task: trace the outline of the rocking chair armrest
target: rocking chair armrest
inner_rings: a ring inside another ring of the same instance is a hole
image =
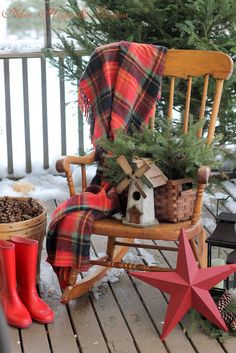
[[[72,196],[76,194],[73,178],[71,169],[71,165],[80,165],[81,169],[82,181],[81,179],[82,185],[82,190],[86,188],[87,184],[86,171],[86,165],[92,164],[95,160],[95,151],[94,151],[89,154],[84,156],[69,155],[57,160],[56,165],[56,170],[59,172],[64,172],[66,175],[68,185],[70,194],[70,196]]]
[[[211,170],[210,167],[206,166],[201,166],[198,170],[197,178],[197,182],[198,184],[202,184],[206,185],[208,182],[209,178],[211,174]]]
[[[59,172],[68,172],[69,168],[70,170],[70,165],[87,165],[92,164],[95,160],[95,151],[93,151],[87,155],[83,156],[71,155],[64,156],[64,157],[56,161],[56,170]]]
[[[198,169],[197,180],[197,190],[195,203],[193,213],[191,220],[192,225],[193,224],[196,224],[199,219],[200,219],[202,210],[203,202],[203,196],[206,185],[207,184],[211,173],[211,169],[207,166],[202,166]]]

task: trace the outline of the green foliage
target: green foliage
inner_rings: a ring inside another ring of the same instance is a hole
[[[74,50],[74,44],[86,49],[89,54],[99,45],[122,40],[156,44],[166,46],[167,48],[186,49],[220,50],[232,56],[236,55],[236,0],[230,0],[147,0],[143,1],[137,0],[85,0],[79,5],[78,0],[67,0],[68,4],[62,9],[71,20],[62,34],[57,33],[61,43],[58,47],[66,52],[69,56],[72,64],[67,63],[68,67],[66,74],[69,79],[77,82],[79,71],[71,68],[78,65],[78,57]],[[219,115],[220,122],[216,131],[223,134],[224,141],[236,142],[236,121],[235,117],[236,97],[236,71],[225,85]],[[202,92],[197,81],[192,90],[192,95],[196,101],[191,113],[196,117],[199,110],[199,98]],[[185,86],[181,83],[176,87],[178,92],[175,98],[175,109],[181,112],[185,108],[181,100],[181,92],[185,92]],[[164,101],[168,96],[167,84],[163,84],[163,99],[159,107],[162,111],[162,116],[166,115],[166,106]],[[210,110],[210,98],[207,103],[208,107],[206,115]]]
[[[190,326],[186,328],[187,334],[191,336],[192,332],[198,327],[202,329],[205,334],[214,338],[218,338],[221,342],[225,341],[230,336],[235,336],[236,332],[226,323],[229,329],[229,332],[225,332],[209,321],[194,309],[191,309],[188,314],[188,315],[190,319]],[[235,312],[236,308],[236,304],[232,299],[230,302],[224,310],[224,312]],[[224,294],[220,297],[217,295],[213,297],[214,302],[217,304],[221,299],[224,295]]]
[[[204,333],[213,338],[217,338],[222,342],[229,338],[229,333],[222,330],[206,319],[193,309],[191,309],[189,314],[190,316],[191,322],[191,326],[187,329],[187,333],[191,336],[192,332],[198,327],[201,328]]]
[[[178,48],[222,50],[229,52],[236,53],[235,34],[236,5],[234,0],[225,0],[222,7],[222,0],[168,0],[164,1],[158,0],[147,0],[144,2],[137,0],[85,0],[79,5],[77,0],[68,0],[68,6],[65,7],[65,11],[69,14],[73,14],[68,31],[69,37],[76,38],[81,46],[91,50],[99,45],[113,41],[126,40],[140,42],[144,42]]]
[[[182,126],[179,122],[173,123],[164,119],[160,119],[155,131],[145,126],[142,132],[135,130],[130,135],[121,130],[118,131],[114,142],[104,137],[96,141],[98,145],[108,152],[104,157],[105,164],[103,168],[104,176],[110,181],[117,183],[121,180],[124,175],[122,170],[116,161],[120,155],[124,155],[130,164],[135,156],[140,158],[147,157],[153,159],[155,163],[169,179],[177,179],[187,177],[196,178],[198,168],[202,165],[207,165],[212,168],[218,166],[217,157],[221,152],[219,145],[219,138],[215,139],[210,145],[206,144],[206,138],[196,138],[197,130],[202,127],[203,123],[201,122],[196,123],[190,122],[189,130],[187,134],[182,133]]]

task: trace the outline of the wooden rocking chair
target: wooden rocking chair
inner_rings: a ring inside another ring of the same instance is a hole
[[[71,271],[68,287],[63,292],[61,302],[66,303],[70,300],[78,297],[89,290],[95,282],[101,279],[106,273],[108,268],[115,267],[128,269],[160,271],[166,271],[171,269],[154,266],[139,265],[123,263],[121,261],[129,246],[142,247],[146,248],[150,245],[135,244],[134,239],[177,241],[179,236],[180,229],[184,227],[197,261],[200,267],[205,267],[207,259],[207,251],[205,241],[206,234],[201,222],[201,212],[203,200],[203,193],[210,174],[210,169],[206,166],[202,166],[199,170],[197,177],[197,187],[196,198],[192,216],[190,220],[177,223],[162,223],[153,226],[140,228],[124,224],[119,220],[112,218],[101,219],[94,221],[93,228],[93,234],[98,235],[103,235],[107,237],[106,257],[96,260],[90,260],[91,265],[96,265],[96,270],[92,274],[76,283],[78,273],[74,270]],[[183,123],[183,132],[188,132],[192,84],[194,78],[202,77],[203,85],[201,103],[199,103],[199,119],[203,119],[205,114],[206,101],[208,96],[208,85],[210,77],[215,80],[215,90],[212,100],[212,109],[208,127],[207,142],[210,144],[214,136],[216,121],[219,109],[224,80],[229,78],[233,70],[233,62],[229,56],[221,52],[189,50],[168,50],[166,60],[163,81],[166,77],[170,77],[170,83],[168,113],[168,119],[172,119],[173,112],[175,85],[175,81],[180,79],[185,81],[187,85],[185,101],[185,109]],[[93,152],[86,156],[67,156],[57,161],[56,166],[58,172],[65,172],[69,188],[70,196],[75,195],[75,189],[71,169],[72,164],[81,166],[82,180],[82,186],[83,190],[87,186],[86,177],[86,165],[93,164],[95,155]],[[163,247],[152,245],[150,248],[163,249]],[[168,247],[169,250],[177,250],[172,247]]]

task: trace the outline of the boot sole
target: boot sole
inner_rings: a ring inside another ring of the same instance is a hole
[[[40,324],[49,324],[54,322],[54,320],[48,321],[42,321],[32,318],[33,321]]]
[[[21,324],[17,324],[13,322],[7,321],[8,325],[9,325],[15,328],[21,328],[22,329],[27,328],[31,326],[32,322],[28,324],[23,325]]]

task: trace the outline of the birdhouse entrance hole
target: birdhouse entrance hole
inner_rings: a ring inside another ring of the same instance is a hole
[[[134,191],[136,192],[133,192],[132,196],[135,201],[136,201],[140,200],[141,196],[141,195],[138,191]]]

